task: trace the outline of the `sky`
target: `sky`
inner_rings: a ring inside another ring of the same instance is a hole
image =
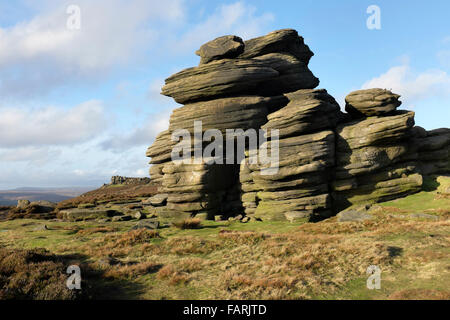
[[[185,68],[197,65],[200,59],[194,53],[202,44],[219,36],[233,34],[246,39],[263,35],[274,30],[286,28],[296,29],[315,54],[310,63],[310,68],[321,81],[319,87],[327,89],[343,107],[345,96],[352,91],[364,88],[377,87],[390,89],[402,96],[402,108],[416,111],[416,124],[428,129],[450,126],[450,0],[419,1],[349,0],[242,1],[182,0],[60,0],[1,0],[0,5],[0,189],[23,187],[96,187],[108,182],[112,175],[135,176],[148,176],[149,159],[145,157],[146,148],[152,144],[157,133],[167,128],[171,111],[180,106],[171,99],[159,94],[165,78]],[[369,29],[367,23],[375,12],[366,10],[373,4],[379,8],[380,28]]]

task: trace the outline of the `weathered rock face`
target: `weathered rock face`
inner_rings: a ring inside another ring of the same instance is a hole
[[[199,50],[196,51],[196,54],[200,56],[201,58],[200,64],[205,64],[215,60],[218,60],[228,58],[234,58],[240,54],[244,51],[244,44],[241,38],[233,35],[223,36],[209,42],[201,46]]]
[[[416,148],[418,155],[420,170],[424,175],[441,174],[445,174],[450,172],[450,129],[444,128],[427,131],[420,127],[415,127],[413,132],[412,145]]]
[[[428,132],[419,127],[414,127],[414,112],[396,110],[400,106],[399,95],[383,89],[372,89],[355,91],[346,97],[346,114],[342,113],[335,99],[323,89],[315,90],[320,82],[307,67],[313,53],[294,29],[285,29],[272,32],[267,35],[245,41],[234,35],[217,38],[203,45],[196,53],[201,58],[199,66],[186,69],[167,78],[161,93],[184,105],[174,110],[171,116],[168,130],[161,132],[147,152],[151,164],[150,173],[152,180],[160,185],[160,194],[148,200],[161,218],[181,218],[195,215],[211,219],[217,216],[227,217],[244,213],[265,220],[284,220],[315,219],[329,216],[352,205],[378,202],[407,195],[420,190],[422,183],[422,175],[450,172],[450,129],[440,129]],[[243,150],[235,149],[234,143],[251,131],[260,129],[266,130],[255,146],[246,142]],[[262,151],[278,156],[275,172],[263,161],[253,161],[252,154]],[[211,141],[216,141],[221,134],[221,147],[200,161],[197,156],[208,149]],[[234,150],[233,155],[222,162],[211,161],[230,150]],[[197,141],[193,136],[212,132],[208,139]],[[171,161],[175,154],[182,155],[186,161]],[[230,137],[226,135],[230,129],[240,133]]]
[[[161,132],[156,138],[152,146],[147,149],[146,156],[151,158],[150,164],[153,164],[150,168],[150,175],[153,182],[157,183],[161,183],[163,175],[162,169],[163,169],[165,163],[171,161],[172,143],[169,130]]]
[[[127,185],[138,185],[147,184],[151,182],[150,178],[144,177],[143,178],[139,177],[129,177],[117,176],[113,176],[112,175],[110,184],[113,185],[122,185],[120,184]]]
[[[178,129],[184,129],[193,135],[195,121],[201,121],[200,133],[204,134],[208,129],[215,129],[225,134],[227,129],[239,129],[243,131],[261,128],[268,120],[268,115],[285,106],[289,98],[283,95],[288,92],[316,87],[320,81],[311,73],[307,66],[312,53],[295,30],[280,30],[269,35],[244,42],[237,36],[227,36],[218,38],[205,44],[196,53],[201,57],[200,66],[184,70],[168,78],[161,92],[185,105],[173,111],[170,120],[169,129],[158,135],[155,142],[147,151],[147,156],[152,158],[150,172],[153,180],[161,183],[161,192],[168,195],[163,215],[184,216],[188,213],[194,215],[203,214],[211,219],[215,214],[232,215],[242,212],[241,189],[239,182],[239,159],[245,157],[236,153],[231,164],[177,163],[171,162],[171,152],[176,142],[172,141],[172,134],[176,134]],[[205,142],[195,146],[194,141],[182,141],[193,147],[187,156],[194,157],[195,150],[204,150]],[[236,141],[237,136],[227,139],[224,144],[229,140]]]
[[[263,63],[255,60],[235,59],[224,59],[184,70],[166,79],[165,85],[162,89],[162,94],[173,97],[176,102],[184,104],[185,103],[211,99],[217,97],[221,97],[252,92],[256,91],[257,86],[263,82],[278,77],[279,73]]]
[[[283,52],[292,54],[298,59],[307,65],[311,57],[314,55],[307,45],[304,44],[304,39],[298,35],[297,31],[292,29],[283,29],[281,30],[274,31],[264,36],[248,40],[244,42],[245,46],[244,51],[239,57],[244,58],[253,58],[258,56],[262,56],[266,54]]]
[[[398,100],[400,96],[384,89],[374,88],[375,89],[359,90],[351,93],[345,98],[346,104],[345,108],[347,112],[353,116],[376,116],[383,115],[396,110],[402,103]]]
[[[248,157],[241,165],[241,179],[243,194],[242,199],[246,214],[253,214],[258,218],[273,220],[284,220],[313,219],[320,216],[325,217],[331,215],[331,198],[328,186],[332,178],[330,169],[335,165],[335,135],[332,130],[336,125],[341,116],[339,107],[335,100],[324,90],[300,90],[286,95],[288,102],[286,106],[268,115],[268,122],[261,127],[267,130],[279,129],[279,168],[276,173],[268,175],[262,173],[259,165],[249,163]],[[272,152],[271,148],[267,146],[268,151]]]
[[[417,155],[409,140],[412,134],[412,129],[414,125],[414,113],[406,111],[396,111],[387,115],[373,116],[340,124],[336,128],[337,139],[336,154],[335,180],[333,184],[333,193],[335,208],[341,210],[351,205],[378,202],[393,199],[419,191],[422,185],[422,177],[419,173],[417,163]],[[369,90],[368,94],[359,90],[357,96],[371,96],[374,90]],[[372,114],[372,110],[368,109],[364,112]],[[379,110],[377,105],[373,105],[373,109]]]

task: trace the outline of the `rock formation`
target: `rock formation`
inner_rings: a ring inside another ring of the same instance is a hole
[[[147,184],[151,182],[151,179],[146,177],[141,178],[133,177],[113,176],[112,175],[110,185],[138,185]]]
[[[326,217],[331,215],[331,199],[328,185],[332,178],[332,169],[335,163],[335,135],[333,130],[341,116],[339,107],[335,100],[324,90],[299,90],[285,95],[288,100],[287,104],[279,110],[269,114],[267,123],[261,126],[265,129],[279,129],[279,169],[276,174],[261,175],[259,165],[250,165],[247,158],[241,166],[240,179],[243,191],[242,200],[246,213],[262,219],[279,220],[287,219],[291,221],[316,216],[322,216]]]
[[[393,199],[419,191],[422,185],[422,175],[418,173],[417,154],[410,141],[414,124],[414,112],[395,110],[402,103],[398,100],[399,96],[386,90],[371,89],[369,90],[361,90],[350,94],[346,99],[346,109],[352,117],[356,119],[340,124],[335,128],[337,136],[335,178],[333,185],[335,205],[338,210],[356,204],[376,202]]]
[[[151,158],[150,179],[160,185],[158,195],[148,199],[157,214],[164,218],[199,216],[210,219],[220,216],[224,218],[244,213],[258,219],[279,220],[318,219],[329,216],[352,205],[378,202],[403,196],[419,191],[422,185],[422,175],[450,172],[450,129],[428,131],[414,125],[414,112],[396,110],[401,105],[400,96],[384,89],[357,90],[346,97],[346,113],[341,112],[339,105],[324,89],[315,89],[320,82],[307,67],[313,53],[294,29],[273,31],[267,35],[246,41],[234,35],[220,37],[201,46],[196,54],[200,56],[200,64],[177,73],[167,78],[161,93],[184,105],[172,112],[168,129],[160,133],[146,155]],[[250,131],[264,129],[264,139],[259,139],[257,145],[246,144],[244,150],[234,150],[232,157],[223,162],[213,162],[219,152],[227,155],[236,141]],[[278,171],[265,175],[267,164],[252,160],[252,154],[263,150],[272,153],[278,150]],[[209,143],[216,140],[219,135],[225,138],[210,158],[199,161],[197,156],[209,148]],[[184,146],[180,153],[187,162],[172,162],[172,154],[179,145]],[[205,140],[188,139],[179,132],[194,136],[200,132],[201,137],[212,129],[214,134]],[[242,129],[238,135],[228,137],[228,129]],[[279,139],[273,138],[270,134],[277,131]]]

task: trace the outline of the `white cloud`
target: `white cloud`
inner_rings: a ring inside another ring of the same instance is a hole
[[[95,100],[90,100],[67,110],[51,106],[39,109],[17,108],[4,108],[0,109],[0,147],[7,148],[14,148],[26,146],[30,146],[69,145],[89,140],[96,136],[106,128],[108,121],[102,102]]]
[[[127,134],[113,134],[101,143],[100,146],[105,150],[111,150],[115,152],[123,152],[133,147],[141,146],[143,156],[145,153],[146,147],[150,146],[154,141],[157,134],[168,129],[170,116],[172,108],[169,108],[159,113],[149,115],[147,119],[143,125],[136,128]]]
[[[110,114],[119,111],[111,108],[106,111],[102,102],[94,100],[66,109],[50,106],[37,108],[25,107],[19,99],[32,97],[34,103],[39,95],[48,93],[57,88],[64,90],[53,92],[62,94],[73,89],[72,85],[87,85],[111,75],[110,80],[125,66],[129,70],[141,70],[160,64],[162,58],[191,55],[203,43],[223,34],[237,34],[245,39],[264,34],[273,17],[270,13],[257,12],[255,7],[240,2],[218,5],[216,10],[199,16],[191,4],[183,0],[78,0],[71,3],[81,6],[81,31],[71,31],[66,28],[67,14],[61,0],[44,0],[37,2],[23,0],[26,11],[34,17],[15,24],[16,19],[10,19],[7,26],[0,26],[0,99],[16,104],[12,107],[0,106],[0,166],[3,170],[0,186],[27,186],[94,185],[108,181],[112,174],[136,176],[148,176],[148,160],[145,156],[146,147],[152,144],[156,135],[167,128],[171,111],[176,105],[172,99],[159,94],[164,79],[153,80],[148,87],[148,97],[161,111],[148,113],[144,121],[140,120],[144,110],[138,115],[133,113],[133,106],[119,112],[129,123],[111,123]],[[136,79],[126,77],[113,91],[117,99],[129,99],[142,89]],[[134,128],[126,129],[132,122],[137,122]],[[180,68],[172,64],[174,73]],[[8,98],[19,98],[16,102]],[[127,106],[134,103],[120,103]],[[24,11],[19,16],[23,17]]]
[[[81,10],[81,30],[69,30],[66,25],[69,16],[66,12],[67,6],[56,5],[52,11],[38,15],[30,21],[19,23],[10,28],[0,29],[0,66],[35,59],[44,56],[65,64],[69,64],[68,68],[76,68],[83,72],[105,67],[128,58],[138,44],[152,39],[155,35],[155,31],[144,25],[148,22],[176,22],[183,17],[183,9],[179,0],[154,1],[134,0],[100,0],[94,1],[78,0],[77,4]]]
[[[42,6],[28,4],[35,10],[40,10],[33,18],[8,27],[0,28],[0,71],[2,75],[0,82],[0,97],[12,97],[27,98],[50,92],[53,88],[76,83],[86,84],[86,82],[100,79],[116,68],[124,65],[144,63],[150,54],[155,61],[168,54],[187,54],[198,48],[203,43],[223,34],[236,34],[245,38],[261,35],[263,30],[273,19],[273,15],[269,13],[257,14],[256,8],[243,2],[220,5],[215,12],[199,22],[192,17],[188,25],[188,4],[182,0],[79,0],[75,2],[81,9],[81,30],[68,30],[67,20],[71,15],[66,13],[67,7],[57,0],[46,0]]]
[[[32,163],[37,165],[41,165],[48,162],[55,158],[61,154],[61,150],[60,150],[46,146],[44,147],[29,146],[25,147],[21,147],[12,149],[0,149],[0,162],[25,162]]]
[[[47,10],[36,15],[33,19],[18,23],[11,27],[0,28],[0,70],[3,75],[0,81],[0,92],[4,95],[20,95],[38,93],[49,89],[54,86],[69,83],[77,80],[97,77],[118,64],[123,64],[136,57],[150,47],[157,47],[158,39],[166,29],[164,25],[177,26],[184,18],[184,9],[181,0],[150,1],[144,0],[77,0],[76,4],[81,8],[81,30],[69,30],[66,23],[69,16],[66,12],[67,7],[56,1],[49,1],[51,5],[43,6],[43,10]],[[25,86],[29,90],[19,90]],[[34,88],[33,92],[28,91]]]
[[[444,97],[450,95],[450,75],[445,72],[445,71],[437,69],[431,69],[420,73],[414,72],[408,63],[390,68],[387,72],[364,83],[361,89],[376,88],[385,88],[402,95],[402,101],[410,103],[415,101],[432,97]]]

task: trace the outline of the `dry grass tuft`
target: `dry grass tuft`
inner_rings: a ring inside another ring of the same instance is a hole
[[[95,227],[97,228],[80,229],[77,231],[77,235],[87,235],[97,233],[101,233],[114,232],[118,229],[110,227]]]
[[[177,228],[184,230],[185,229],[197,229],[201,228],[201,220],[198,218],[188,218],[180,221],[174,222],[171,224]]]
[[[211,253],[217,250],[221,246],[216,241],[206,240],[199,237],[191,236],[187,236],[185,237],[173,237],[164,242],[164,246],[163,250],[169,252],[173,254],[181,255],[198,254],[206,254]]]
[[[442,291],[426,289],[409,289],[405,290],[397,291],[391,294],[387,299],[394,300],[450,300],[450,291]]]
[[[188,274],[178,271],[177,270],[175,266],[171,264],[170,264],[163,267],[159,270],[157,274],[157,278],[161,280],[166,280],[168,281],[170,285],[176,285],[185,283],[189,282],[190,278]]]
[[[243,231],[237,231],[221,230],[219,233],[219,239],[221,239],[235,243],[240,244],[249,244],[251,245],[256,244],[270,237],[269,236],[269,235],[262,233],[250,231],[241,232]]]
[[[140,244],[146,243],[152,239],[160,237],[158,232],[154,230],[140,229],[136,229],[138,230],[133,230],[122,234],[118,234],[106,235],[102,241],[112,243],[112,247],[127,247],[135,245]]]
[[[120,279],[127,278],[133,278],[150,273],[153,273],[160,269],[161,266],[152,262],[141,262],[141,263],[113,266],[106,271],[103,276],[106,278]]]

